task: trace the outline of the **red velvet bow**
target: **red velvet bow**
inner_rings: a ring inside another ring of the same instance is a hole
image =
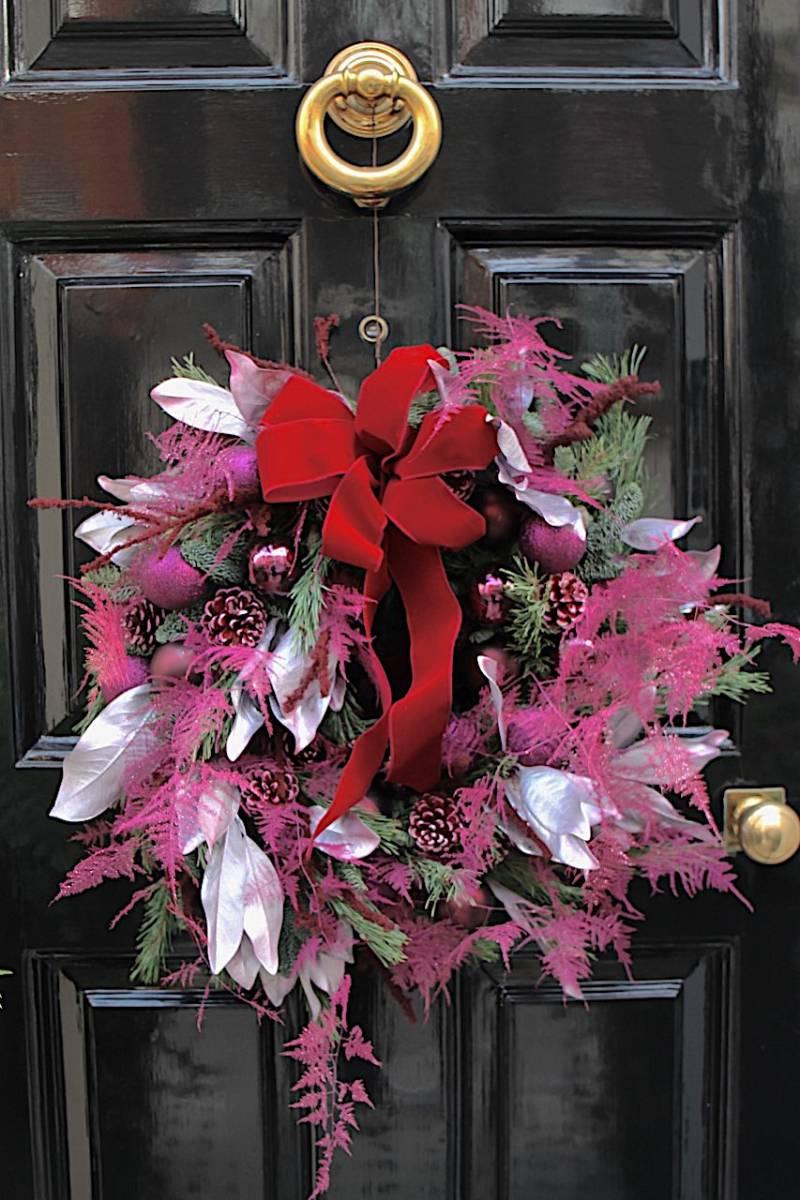
[[[363,798],[390,745],[389,779],[419,791],[433,786],[440,776],[441,740],[452,707],[452,658],[461,622],[460,607],[448,583],[441,558],[440,548],[461,549],[485,533],[484,517],[462,502],[439,476],[450,471],[485,468],[496,453],[496,437],[481,406],[460,408],[443,420],[441,413],[428,413],[416,431],[408,425],[409,408],[415,396],[436,386],[429,363],[446,364],[430,345],[398,348],[362,383],[355,417],[339,396],[297,375],[282,388],[263,418],[256,447],[264,499],[284,503],[332,496],[322,532],[322,551],[329,557],[365,569],[365,623],[370,636],[377,604],[394,580],[405,606],[409,631],[412,681],[407,694],[393,704],[387,675],[375,656],[374,665],[383,714],[356,742],[329,810],[317,829],[318,833]]]

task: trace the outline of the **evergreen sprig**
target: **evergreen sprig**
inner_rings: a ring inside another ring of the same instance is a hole
[[[448,865],[432,859],[422,858],[415,858],[409,863],[426,893],[425,907],[429,912],[433,913],[440,901],[450,899],[454,896],[456,890],[452,870]]]
[[[621,378],[639,375],[642,363],[647,353],[647,348],[635,344],[620,354],[616,353],[609,355],[597,353],[581,366],[583,373],[598,382],[608,385],[612,384]]]
[[[247,546],[242,536],[233,543],[229,552],[220,559],[219,556],[226,542],[232,539],[237,529],[243,525],[241,516],[233,514],[210,514],[188,525],[180,539],[180,550],[184,559],[216,583],[228,586],[242,583],[246,580]]]
[[[768,672],[754,670],[753,665],[760,648],[756,646],[753,650],[732,655],[724,664],[716,676],[712,686],[698,699],[706,700],[712,697],[721,697],[744,704],[749,694],[770,694],[772,689]]]
[[[174,376],[212,384],[216,386],[220,386],[216,380],[198,364],[194,360],[193,352],[180,358],[171,357],[171,365]]]
[[[344,701],[339,712],[329,708],[326,713],[320,728],[322,735],[339,745],[350,745],[370,726],[371,722],[365,715],[357,700],[348,688],[345,694]]]
[[[397,854],[411,845],[411,839],[404,825],[399,819],[378,813],[363,811],[359,807],[358,815],[371,831],[377,834],[380,839],[380,847],[383,852],[391,854]]]
[[[165,973],[166,958],[171,948],[173,936],[180,926],[170,906],[170,892],[165,882],[156,883],[144,903],[144,914],[136,942],[137,954],[131,974],[132,981],[150,985],[157,984]]]
[[[361,901],[358,908],[338,896],[330,901],[331,906],[338,916],[348,921],[356,932],[385,967],[395,966],[404,960],[404,949],[407,938],[401,929],[393,924],[385,925],[378,909],[365,900]],[[380,921],[371,919],[367,913],[373,910]]]
[[[545,580],[540,576],[536,565],[528,563],[522,556],[516,556],[512,567],[503,569],[502,573],[506,581],[506,596],[509,601],[509,612],[506,628],[508,638],[514,651],[528,665],[537,666],[543,657],[544,644],[549,634],[547,623],[549,604]]]
[[[325,579],[332,560],[323,555],[321,549],[321,536],[316,530],[308,536],[302,560],[301,573],[291,589],[288,619],[291,626],[295,631],[301,651],[307,652],[315,645],[324,606]]]

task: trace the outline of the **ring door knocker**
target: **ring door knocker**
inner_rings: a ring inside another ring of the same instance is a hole
[[[419,84],[415,70],[407,57],[391,46],[365,41],[338,52],[328,65],[322,78],[312,85],[300,104],[296,119],[296,135],[301,157],[311,171],[331,189],[350,196],[359,207],[382,208],[395,193],[417,181],[434,162],[441,144],[441,121],[437,106],[426,90]],[[325,132],[326,115],[347,132],[362,138],[379,138],[395,132],[411,121],[413,128],[409,144],[398,158],[382,166],[363,167],[349,163],[332,150]]]

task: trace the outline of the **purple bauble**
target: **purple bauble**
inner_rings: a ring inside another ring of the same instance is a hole
[[[219,455],[215,464],[218,475],[230,501],[242,503],[260,497],[260,483],[255,447],[240,445],[225,449]]]
[[[150,671],[154,678],[166,678],[181,679],[185,677],[196,655],[195,651],[188,649],[183,643],[173,642],[161,646],[156,650],[150,663]]]
[[[123,669],[113,680],[101,678],[101,692],[104,700],[109,703],[123,692],[147,682],[149,675],[147,659],[132,655],[127,655]]]
[[[538,563],[547,574],[559,574],[575,567],[583,557],[586,549],[586,541],[570,525],[552,526],[537,514],[531,514],[525,518],[519,537],[519,546],[525,558],[531,563]]]
[[[147,599],[157,606],[170,611],[187,607],[199,601],[204,596],[206,580],[202,573],[185,561],[177,548],[172,546],[163,555],[158,549],[148,550],[138,556],[131,567],[133,578]]]

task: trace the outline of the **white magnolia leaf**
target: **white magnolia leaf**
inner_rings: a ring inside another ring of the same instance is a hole
[[[245,893],[247,882],[247,867],[246,836],[242,822],[237,817],[222,839],[215,844],[208,859],[201,887],[201,899],[206,919],[208,938],[208,957],[212,973],[217,975],[227,966],[239,949],[244,929]]]
[[[649,784],[668,785],[674,782],[675,770],[669,751],[672,743],[679,753],[688,757],[691,771],[700,771],[710,762],[721,754],[723,746],[729,736],[726,730],[711,730],[700,736],[670,737],[653,741],[646,739],[622,751],[613,759],[612,766],[615,773],[622,778]]]
[[[477,658],[477,664],[481,672],[487,680],[492,700],[497,716],[498,729],[502,747],[505,751],[507,745],[507,725],[504,713],[504,704],[502,692],[497,681],[498,671],[498,663],[493,659],[480,654]]]
[[[100,474],[97,478],[98,485],[108,493],[124,503],[132,504],[161,499],[168,494],[168,489],[158,476],[149,479],[135,476],[130,476],[115,478]]]
[[[129,517],[111,510],[105,510],[94,513],[75,528],[75,537],[83,541],[100,555],[110,554],[113,562],[118,565],[126,567],[138,551],[138,546],[125,547],[125,543],[130,541],[147,528]]]
[[[172,418],[194,428],[214,433],[230,435],[246,440],[252,440],[251,430],[239,410],[230,391],[217,385],[185,378],[171,378],[156,386],[151,392],[152,399]]]
[[[345,861],[353,861],[367,857],[379,846],[380,838],[357,814],[351,811],[331,823],[314,841],[314,848],[319,850],[338,860]],[[310,827],[313,835],[327,810],[323,807],[316,805],[310,809]]]
[[[179,845],[184,855],[191,853],[205,842],[211,849],[233,822],[239,808],[239,793],[234,786],[224,780],[207,780],[198,795],[196,784],[193,788],[190,781],[178,791],[175,801]]]
[[[300,649],[296,631],[290,627],[279,639],[272,651],[266,668],[273,689],[270,698],[270,707],[277,720],[293,734],[295,742],[295,753],[299,753],[312,742],[332,700],[332,691],[322,695],[319,678],[315,676],[307,686],[299,700],[294,701],[298,689],[308,677],[311,660],[311,654]],[[336,654],[330,653],[328,663],[328,674],[334,690],[338,671]],[[294,700],[290,708],[288,704],[290,696]]]
[[[236,761],[246,748],[253,736],[265,723],[264,715],[256,699],[247,688],[247,682],[259,668],[267,662],[267,655],[277,627],[277,621],[273,618],[269,622],[263,636],[244,667],[234,681],[231,690],[231,699],[234,709],[234,719],[226,745],[226,753],[229,761]]]
[[[721,555],[721,546],[718,545],[706,551],[693,550],[688,551],[688,555],[700,569],[703,580],[709,580],[716,575],[720,563]]]
[[[226,350],[225,355],[230,367],[229,388],[239,412],[251,431],[257,431],[263,417],[272,400],[291,377],[292,371],[278,367],[260,367],[247,355],[231,350]]]
[[[622,527],[620,535],[625,544],[638,551],[657,551],[667,542],[680,540],[703,518],[696,516],[687,520],[664,519],[647,517],[635,520]]]
[[[297,974],[293,972],[288,975],[272,972],[268,972],[262,967],[260,971],[260,977],[265,993],[273,1006],[279,1007],[294,987],[297,981]]]
[[[582,777],[550,767],[520,767],[516,776],[507,784],[506,795],[512,808],[550,852],[554,860],[584,870],[594,869],[599,865],[587,845],[593,824],[599,821],[600,813],[591,782]]]
[[[253,987],[259,971],[260,965],[249,938],[244,933],[238,951],[227,964],[227,972],[242,989],[247,990]]]
[[[240,681],[232,686],[231,697],[235,715],[226,744],[226,755],[230,761],[236,761],[244,751],[255,734],[265,723],[265,718],[257,702]]]
[[[146,727],[152,715],[152,704],[149,684],[142,684],[120,694],[105,707],[85,731],[64,763],[62,782],[50,815],[66,821],[88,821],[98,816],[121,797],[124,772],[135,754],[152,744]]]
[[[244,897],[244,930],[250,939],[259,962],[269,972],[276,972],[278,967],[278,945],[283,921],[284,893],[279,877],[271,860],[250,838],[245,836],[245,849],[247,865],[247,878]]]
[[[652,787],[642,784],[627,794],[627,799],[636,801],[636,807],[627,807],[616,823],[628,832],[639,833],[646,827],[648,814],[662,824],[691,830],[698,840],[712,840],[714,836],[711,830],[695,821],[690,821],[681,814],[666,797]]]
[[[583,514],[566,496],[542,491],[530,485],[528,478],[532,469],[517,435],[507,422],[488,417],[496,429],[500,453],[495,459],[499,482],[513,491],[517,499],[543,518],[552,527],[569,526],[576,535],[585,541],[587,536],[587,530]]]

